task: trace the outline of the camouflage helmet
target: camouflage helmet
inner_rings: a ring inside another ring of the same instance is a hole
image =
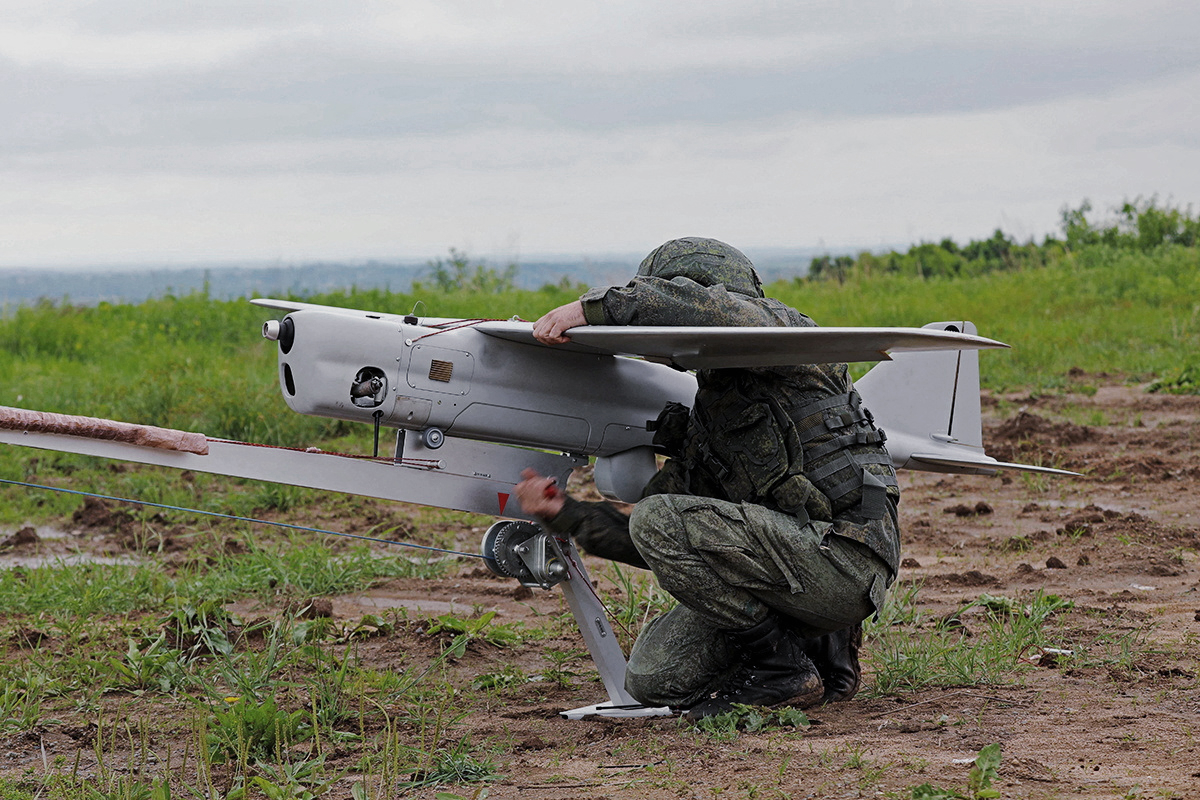
[[[641,262],[637,274],[641,276],[662,278],[668,280],[677,277],[688,278],[704,286],[722,285],[729,291],[751,297],[764,297],[761,283],[751,261],[739,250],[718,240],[709,238],[689,237],[669,241],[656,248]]]

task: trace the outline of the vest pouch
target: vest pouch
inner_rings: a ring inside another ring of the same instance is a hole
[[[690,412],[688,407],[676,402],[668,402],[656,420],[647,423],[647,430],[654,433],[652,444],[656,449],[664,454],[674,458],[682,457],[687,434]]]
[[[828,498],[803,475],[791,475],[775,487],[772,493],[773,500],[780,510],[800,518],[812,519],[829,522],[833,519],[832,510]]]
[[[789,462],[783,435],[770,408],[765,403],[756,403],[741,409],[736,417],[712,419],[700,445],[701,465],[725,488],[727,497],[732,502],[757,502],[771,496],[771,489],[787,474]]]

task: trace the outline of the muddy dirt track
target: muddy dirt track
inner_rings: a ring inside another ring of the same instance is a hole
[[[1024,603],[1038,591],[1072,603],[1053,617],[1062,645],[1011,657],[1002,683],[968,681],[877,697],[866,691],[853,701],[811,710],[812,727],[745,734],[727,741],[694,731],[672,719],[566,721],[556,712],[604,699],[586,658],[568,664],[574,676],[562,682],[528,682],[497,694],[463,692],[472,709],[459,731],[496,744],[498,780],[488,786],[488,798],[908,797],[923,783],[964,793],[972,758],[988,743],[1003,745],[997,787],[1004,798],[1200,797],[1200,499],[1200,398],[1151,395],[1132,385],[1102,385],[1097,389],[1044,397],[985,397],[985,439],[990,454],[1001,459],[1055,465],[1085,473],[1082,478],[1004,475],[963,477],[901,472],[905,563],[896,592],[916,591],[916,605],[924,620],[952,622],[971,638],[987,624],[983,607],[956,613],[983,594]],[[437,581],[395,580],[354,596],[331,598],[334,617],[353,621],[366,612],[404,607],[430,614],[495,609],[498,621],[537,621],[565,610],[559,593],[525,591],[468,563]],[[467,688],[473,677],[515,665],[528,675],[547,668],[547,653],[582,647],[565,626],[560,636],[511,649],[476,643],[448,670],[450,679]],[[62,726],[46,725],[39,735],[0,737],[0,771],[12,775],[39,762],[41,743],[73,758],[80,746]],[[359,656],[377,667],[409,665],[438,651],[417,626],[364,641]],[[329,796],[347,796],[355,759],[346,752],[344,777]],[[457,546],[475,548],[479,531],[463,531]],[[479,787],[463,785],[442,789],[471,797]],[[1081,385],[1104,383],[1103,377],[1077,376]],[[242,615],[271,611],[245,607]]]

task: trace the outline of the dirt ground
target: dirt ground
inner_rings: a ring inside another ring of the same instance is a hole
[[[896,696],[860,698],[810,711],[811,727],[716,739],[667,718],[643,720],[561,719],[557,712],[605,699],[586,658],[572,663],[575,678],[561,685],[539,681],[499,695],[471,698],[472,712],[460,725],[474,740],[496,742],[499,779],[487,786],[487,798],[845,797],[908,796],[921,783],[965,792],[971,761],[982,747],[998,741],[1004,752],[996,785],[1004,798],[1200,797],[1200,685],[1200,501],[1200,398],[1151,395],[1138,388],[1080,374],[1078,394],[985,396],[985,439],[989,453],[1002,460],[1035,461],[1085,473],[1077,479],[1034,475],[958,476],[902,471],[904,564],[897,592],[918,582],[917,607],[931,618],[949,615],[984,593],[1022,599],[1041,589],[1075,604],[1060,616],[1077,639],[1133,645],[1133,656],[1109,665],[1081,666],[1051,652],[1021,654],[1008,684],[945,686]],[[360,594],[331,598],[334,618],[351,621],[393,608],[433,615],[495,609],[498,621],[536,621],[565,610],[558,590],[529,592],[468,562],[437,581],[394,580]],[[515,664],[528,674],[547,668],[546,651],[583,648],[567,627],[561,637],[516,649],[474,643],[452,669],[468,687],[471,677]],[[72,756],[82,746],[60,727],[47,726],[36,742],[27,735],[0,737],[0,775],[42,759],[36,750],[46,743]],[[414,651],[435,651],[412,630],[365,641],[359,656],[376,665],[411,664]],[[465,530],[455,539],[458,547],[475,548],[480,531]],[[479,789],[465,785],[442,789],[469,798]],[[17,543],[3,558],[22,558],[29,548]],[[245,605],[234,609],[244,615],[262,611]]]

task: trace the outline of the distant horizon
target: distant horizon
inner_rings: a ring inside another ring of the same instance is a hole
[[[422,266],[451,254],[450,247],[439,253],[422,255],[315,256],[300,258],[266,257],[218,257],[206,259],[176,260],[137,257],[130,259],[107,259],[103,257],[94,261],[51,261],[28,263],[0,263],[0,273],[25,272],[141,272],[154,270],[181,271],[192,269],[275,269],[302,268],[332,264],[359,266],[380,265],[403,265]],[[478,252],[456,247],[452,248],[470,259],[491,265],[556,263],[566,261],[639,261],[649,252],[627,251],[556,252],[552,251],[514,255],[501,252]],[[848,254],[868,251],[875,252],[912,246],[899,244],[830,246],[820,244],[813,245],[746,247],[738,246],[752,259]]]
[[[427,280],[430,262],[449,255],[449,250],[444,255],[421,258],[314,259],[297,263],[271,259],[180,263],[126,263],[80,266],[0,267],[0,311],[46,300],[87,307],[102,302],[135,303],[165,296],[204,292],[214,299],[227,300],[253,296],[322,294],[351,288],[411,292],[415,282]],[[516,262],[515,288],[530,291],[565,280],[590,285],[624,284],[644,257],[644,253],[595,253],[583,255],[530,254],[516,259],[463,252],[470,260],[497,268]],[[815,256],[858,251],[800,247],[746,249],[765,284],[805,276]]]

